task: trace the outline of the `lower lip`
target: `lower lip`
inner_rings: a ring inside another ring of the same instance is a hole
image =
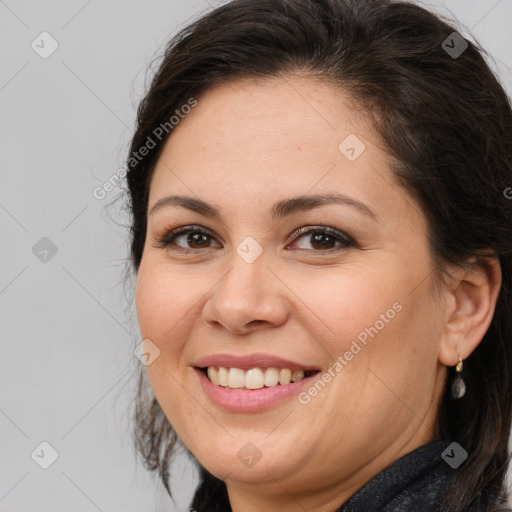
[[[202,370],[195,368],[196,373],[198,374],[201,386],[208,397],[217,405],[227,410],[235,412],[257,412],[266,410],[281,403],[293,396],[298,395],[303,387],[309,385],[311,380],[316,374],[305,378],[298,382],[285,385],[278,385],[271,387],[254,390],[249,390],[242,388],[233,389],[213,384],[206,376]]]

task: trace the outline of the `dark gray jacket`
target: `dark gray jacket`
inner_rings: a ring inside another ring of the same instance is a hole
[[[407,454],[382,471],[360,489],[339,508],[336,512],[437,512],[442,501],[442,497],[451,475],[461,463],[460,453],[450,447],[450,441],[439,440],[431,442]],[[478,512],[482,509],[476,504],[470,512]]]

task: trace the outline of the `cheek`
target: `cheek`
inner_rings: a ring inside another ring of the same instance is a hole
[[[337,418],[337,423],[348,426],[343,432],[359,448],[370,439],[392,440],[410,423],[416,428],[418,421],[416,417],[425,417],[436,386],[437,349],[442,329],[441,317],[427,289],[421,286],[412,294],[410,280],[396,281],[393,287],[381,279],[359,277],[333,280],[333,284],[348,285],[344,294],[338,286],[322,296],[313,284],[304,287],[319,295],[308,297],[311,304],[316,304],[324,325],[324,345],[331,357],[339,362],[339,366],[333,368],[334,377],[327,387],[328,391],[319,398],[312,398],[310,409],[316,417],[328,411]]]
[[[151,339],[161,350],[176,347],[174,343],[165,344],[166,339],[177,338],[172,331],[179,329],[181,321],[190,312],[198,298],[187,292],[186,284],[177,279],[175,274],[168,271],[159,264],[151,265],[142,263],[137,277],[136,294],[136,305],[138,321],[142,337]]]
[[[136,307],[141,339],[148,339],[158,347],[160,354],[152,363],[145,368],[153,391],[166,416],[176,429],[181,431],[190,430],[190,425],[183,427],[184,418],[190,417],[194,411],[194,401],[181,384],[184,377],[182,373],[187,369],[180,366],[180,361],[183,356],[190,327],[188,320],[195,314],[193,305],[198,303],[199,295],[191,294],[187,282],[183,282],[162,263],[150,264],[149,258],[142,261],[137,277],[136,292]]]
[[[187,417],[187,409],[191,407],[188,397],[179,383],[184,379],[187,369],[183,362],[186,354],[187,340],[190,336],[191,322],[198,313],[194,306],[199,304],[200,290],[192,286],[190,281],[181,279],[166,265],[158,262],[154,264],[143,260],[137,277],[136,296],[136,307],[141,339],[151,341],[159,349],[159,356],[145,368],[154,393],[169,419],[176,422],[183,416]],[[189,292],[196,289],[196,293]]]
[[[341,268],[319,269],[315,272],[290,274],[286,281],[297,297],[295,314],[299,314],[304,328],[310,330],[318,336],[318,341],[330,344],[334,350],[343,353],[347,348],[347,344],[365,330],[377,322],[381,324],[380,315],[388,313],[390,319],[397,315],[393,306],[399,295],[395,288],[391,289],[389,284],[375,275],[377,269],[359,266],[348,271]]]
[[[351,389],[360,399],[366,393],[374,397],[391,392],[373,376],[373,371],[406,395],[417,392],[418,388],[430,381],[436,370],[438,345],[442,335],[442,320],[439,307],[435,305],[428,281],[414,289],[413,284],[421,281],[418,277],[401,270],[399,266],[374,266],[365,268],[361,266],[354,272],[333,271],[329,276],[325,271],[287,281],[304,304],[300,308],[301,322],[333,360],[341,356],[344,377],[336,379],[344,389]]]

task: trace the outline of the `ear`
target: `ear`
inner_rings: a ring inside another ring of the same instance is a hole
[[[491,323],[494,313],[502,278],[501,268],[497,257],[494,255],[481,261],[471,261],[467,268],[455,270],[450,276],[445,284],[445,324],[439,351],[439,361],[446,366],[455,366],[459,361],[458,352],[463,360],[468,358],[482,340]]]

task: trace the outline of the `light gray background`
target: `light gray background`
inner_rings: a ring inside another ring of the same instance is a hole
[[[221,1],[179,0],[156,1],[38,1],[0,0],[0,120],[1,168],[0,211],[1,232],[0,301],[2,345],[0,399],[0,511],[18,512],[155,511],[187,511],[195,480],[194,465],[183,457],[176,475],[177,494],[173,505],[158,483],[135,458],[129,433],[129,408],[134,392],[134,377],[139,362],[131,353],[139,340],[134,309],[130,301],[130,285],[123,287],[123,270],[128,251],[125,215],[118,202],[108,206],[119,194],[119,188],[108,193],[104,200],[95,199],[92,191],[110,178],[124,163],[147,68],[151,60],[177,30]],[[460,20],[496,59],[492,65],[511,95],[512,87],[511,29],[512,0],[437,0],[422,3]],[[45,30],[60,46],[51,56],[43,60],[30,45]],[[43,262],[32,253],[33,246],[45,236],[57,247],[57,253]],[[59,456],[47,470],[38,466],[31,456],[42,463],[50,457],[48,449],[37,448],[43,440],[53,445]]]

